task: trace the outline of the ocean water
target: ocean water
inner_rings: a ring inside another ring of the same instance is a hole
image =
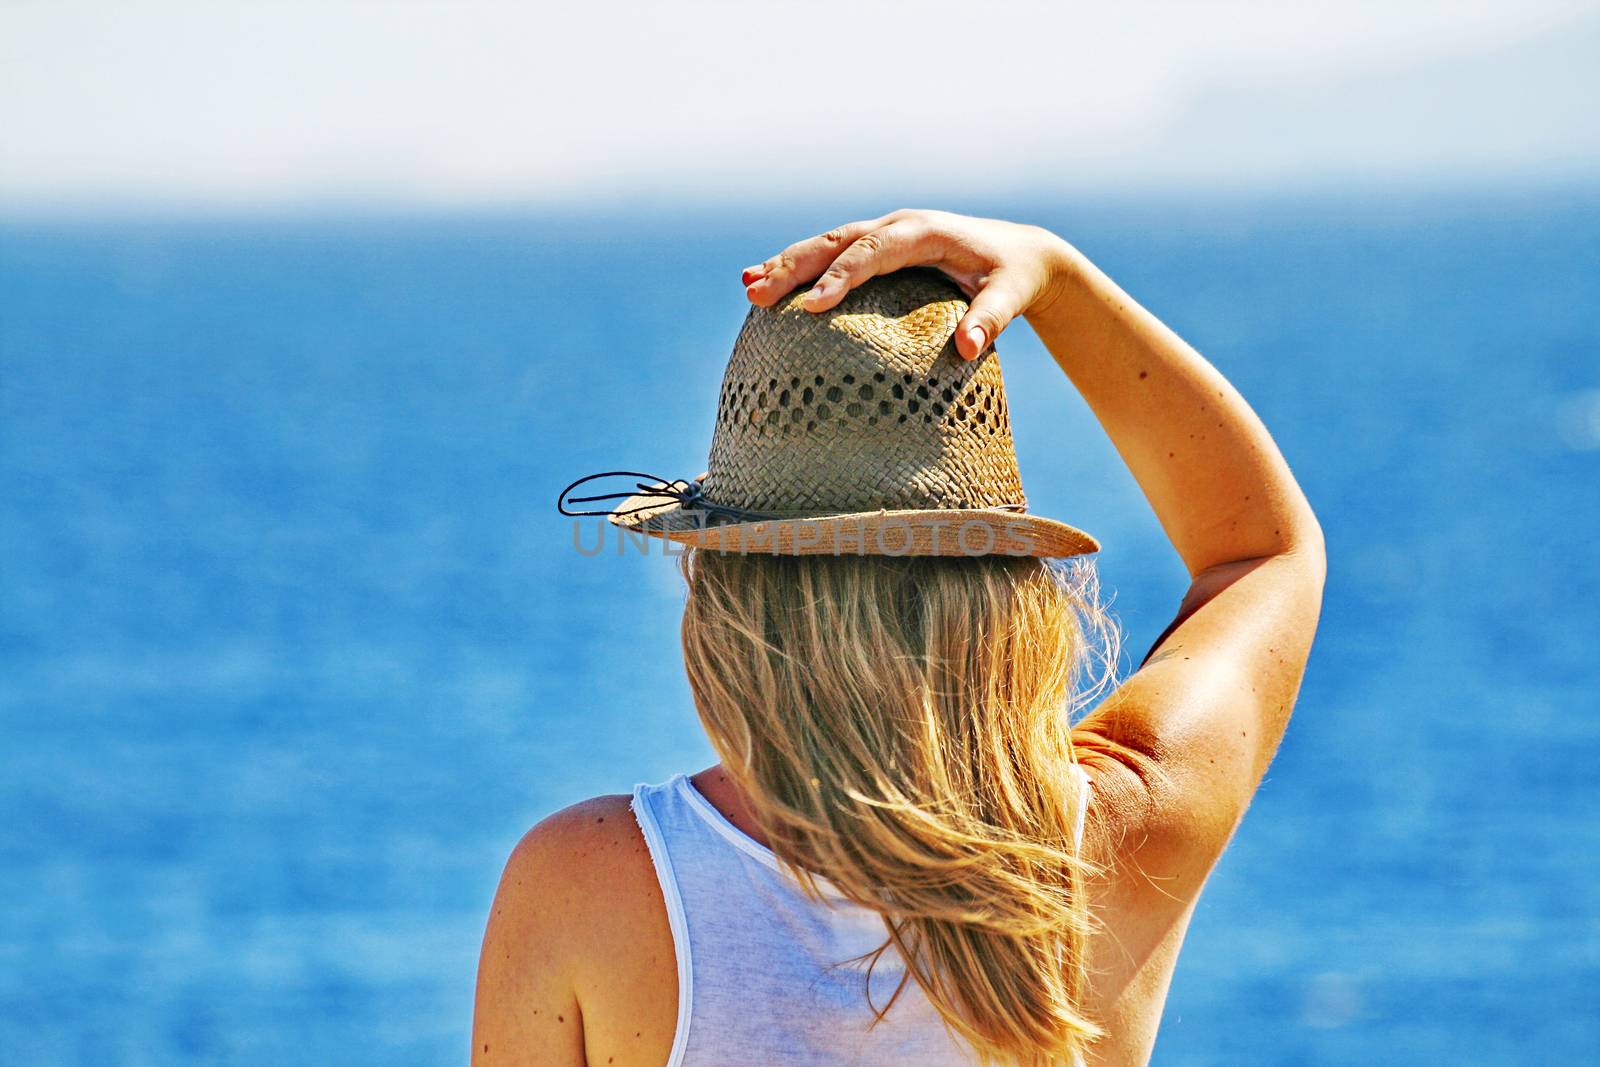
[[[736,271],[793,238],[881,206],[782,211],[641,205],[567,216],[32,222],[0,225],[0,1065],[447,1064],[465,1060],[477,942],[502,861],[526,827],[564,804],[709,763],[678,663],[674,564],[658,556],[577,554],[552,497],[578,474],[621,467],[677,476],[702,471],[721,366],[744,310]],[[1197,910],[1154,1061],[1158,1064],[1575,1063],[1600,1050],[1600,550],[1600,199],[1588,193],[1411,194],[1400,196],[956,205],[1038,221],[1064,232],[1231,375],[1272,426],[1323,520],[1331,551],[1326,611],[1298,710],[1276,764]],[[1135,659],[1163,627],[1183,590],[1182,569],[1089,414],[1023,327],[1001,338],[1025,480],[1035,509],[1091,529]]]

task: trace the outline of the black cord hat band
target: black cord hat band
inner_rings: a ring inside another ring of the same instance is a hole
[[[572,517],[597,517],[622,516],[655,509],[668,501],[674,501],[684,508],[693,508],[740,522],[788,519],[802,519],[807,516],[766,513],[714,503],[705,497],[701,479],[667,479],[641,472],[623,471],[608,471],[585,476],[568,485],[558,496],[557,507],[561,514]],[[572,491],[589,482],[608,477],[621,477],[641,479],[629,490],[574,497]],[[590,510],[573,510],[567,505],[626,499],[646,498],[653,502],[626,509]],[[1022,514],[1027,510],[1024,503],[991,505],[983,510],[996,510]]]
[[[629,471],[608,471],[585,476],[566,487],[558,497],[557,506],[561,514],[574,517],[628,515],[660,507],[661,503],[648,503],[624,510],[572,510],[567,505],[575,503],[591,503],[607,500],[624,500],[642,497],[661,502],[674,501],[687,508],[691,507],[739,521],[754,521],[780,518],[781,516],[717,504],[704,497],[701,479],[665,479],[655,475]],[[624,477],[647,480],[638,482],[629,490],[578,497],[569,496],[573,490],[586,483],[607,477]]]

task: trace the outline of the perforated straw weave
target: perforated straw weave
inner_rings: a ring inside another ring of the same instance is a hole
[[[758,516],[744,523],[688,503],[638,497],[625,502],[611,518],[621,526],[723,550],[795,553],[857,551],[872,554],[992,554],[1063,556],[1098,550],[1094,538],[1063,524],[1027,514],[1000,368],[992,349],[970,363],[957,355],[952,336],[968,305],[959,288],[939,273],[916,268],[873,279],[852,290],[836,308],[820,314],[803,310],[798,292],[772,309],[752,308],[736,341],[722,384],[709,462],[699,490],[705,501]]]

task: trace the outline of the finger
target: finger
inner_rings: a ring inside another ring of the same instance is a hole
[[[895,271],[911,265],[931,262],[933,258],[932,230],[917,221],[903,219],[863,234],[837,256],[817,280],[803,299],[803,309],[815,312],[825,311],[837,305],[849,291],[873,277]]]
[[[998,271],[987,279],[972,300],[966,313],[957,325],[955,338],[958,353],[967,360],[975,359],[991,346],[998,335],[1025,307],[1027,299],[1019,280],[1004,271]]]
[[[843,249],[848,247],[858,238],[883,224],[882,218],[849,223],[789,246],[776,256],[745,270],[742,275],[749,299],[759,306],[770,307],[800,285],[820,275]]]

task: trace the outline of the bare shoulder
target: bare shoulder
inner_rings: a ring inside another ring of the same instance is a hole
[[[546,818],[526,833],[510,855],[495,901],[494,913],[517,929],[539,929],[552,944],[565,948],[565,962],[575,974],[581,971],[607,930],[615,930],[636,912],[645,911],[658,895],[650,856],[627,795],[615,794],[586,799]]]
[[[564,1049],[574,1063],[582,1063],[594,1000],[606,997],[605,985],[595,980],[628,954],[628,946],[667,926],[647,847],[630,808],[630,797],[618,794],[591,798],[555,813],[529,830],[511,852],[493,903],[480,959],[473,1053],[475,1063],[519,1063],[512,1050]]]
[[[514,849],[505,869],[509,880],[502,883],[502,893],[509,889],[519,897],[521,888],[533,881],[538,881],[538,898],[548,905],[554,903],[550,893],[562,885],[603,884],[619,867],[625,869],[635,865],[632,860],[644,850],[644,841],[632,813],[630,796],[614,793],[585,800],[550,815],[527,832]]]

